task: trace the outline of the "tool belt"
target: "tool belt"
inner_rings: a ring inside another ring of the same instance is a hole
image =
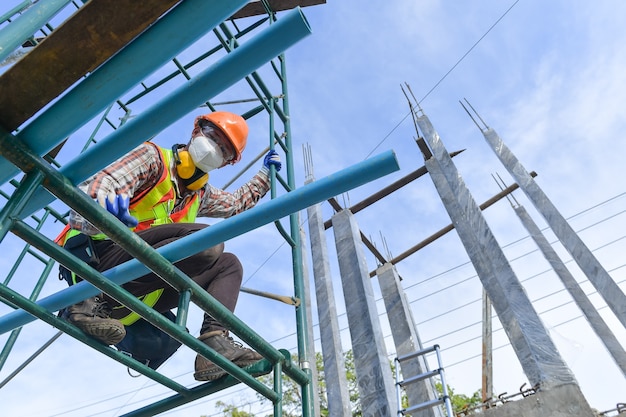
[[[79,233],[66,240],[64,247],[70,253],[91,266],[95,268],[99,263],[99,258],[95,248],[94,242],[87,234]],[[59,270],[59,280],[66,280],[70,286],[82,281],[82,278],[78,276],[61,264]]]

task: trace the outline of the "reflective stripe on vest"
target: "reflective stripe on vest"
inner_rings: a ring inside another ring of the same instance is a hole
[[[153,187],[134,197],[130,205],[130,214],[138,220],[139,224],[134,230],[136,232],[156,225],[174,223],[193,223],[196,219],[200,203],[199,193],[195,193],[190,196],[187,196],[182,208],[174,213],[172,213],[176,199],[176,194],[170,173],[170,165],[173,158],[173,152],[150,143],[158,149],[164,166],[164,170],[158,181]],[[165,289],[158,289],[138,298],[149,307],[154,307]],[[68,239],[80,233],[80,231],[71,229],[68,224],[55,240],[56,243],[63,246]],[[132,312],[119,320],[126,326],[131,325],[142,317],[138,313]],[[106,235],[98,234],[90,237],[96,240],[106,239]],[[73,282],[76,283],[75,277],[73,273]]]
[[[188,196],[181,209],[172,214],[176,198],[176,194],[169,169],[174,153],[170,150],[157,147],[165,168],[157,184],[149,190],[141,195],[139,199],[130,204],[130,214],[138,220],[139,225],[133,230],[138,231],[147,229],[152,226],[173,223],[193,223],[196,218],[200,203],[200,199],[198,193]],[[140,298],[144,304],[153,308],[165,289],[158,289]],[[132,312],[119,320],[126,326],[132,324],[141,318],[139,314]]]
[[[173,151],[157,147],[164,165],[166,167],[157,184],[139,197],[134,196],[130,206],[130,214],[137,219],[139,223],[135,230],[138,231],[146,229],[154,225],[174,223],[178,222],[185,223],[193,223],[196,218],[200,202],[196,192],[183,203],[183,208],[172,214],[176,200],[176,194],[169,169],[173,158]]]
[[[154,307],[164,291],[164,289],[159,289],[137,298],[149,307]],[[123,325],[127,326],[131,325],[141,318],[139,314],[132,312],[119,320]],[[124,308],[120,306],[115,308]]]
[[[69,224],[66,224],[64,228],[56,238],[55,238],[54,242],[58,245],[64,247],[65,243],[68,238],[67,236],[70,231],[72,230]]]
[[[76,236],[81,233],[80,231],[73,229],[69,229],[65,230],[64,228],[65,233],[64,238],[62,244],[63,247],[67,241],[73,237]],[[70,271],[73,284],[75,285],[77,283],[77,279],[76,274],[72,271]],[[69,227],[69,225],[66,226]]]

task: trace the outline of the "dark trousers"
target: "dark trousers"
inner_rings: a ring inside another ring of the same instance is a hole
[[[176,266],[232,312],[234,312],[238,297],[243,275],[242,265],[234,254],[223,252],[224,245],[220,244],[175,263]],[[126,290],[138,297],[159,289],[165,289],[154,307],[157,311],[163,312],[178,307],[179,293],[152,272],[137,279],[122,285]],[[149,229],[138,232],[137,235],[154,248],[158,248],[206,227],[208,225],[191,223],[176,223],[156,226]],[[100,259],[97,269],[102,272],[134,258],[114,242],[106,240],[96,242],[96,250]],[[209,315],[205,314],[200,334],[211,331],[224,329],[222,325]],[[111,298],[106,296],[107,300],[113,308],[112,317],[119,319],[126,316],[130,311]]]

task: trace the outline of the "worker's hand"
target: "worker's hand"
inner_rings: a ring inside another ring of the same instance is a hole
[[[98,203],[114,215],[128,227],[135,227],[138,223],[137,219],[130,215],[129,210],[129,205],[130,199],[128,195],[124,194],[117,195],[113,193],[106,195],[99,193],[97,197]]]
[[[269,170],[271,165],[275,166],[276,172],[280,171],[282,164],[280,160],[280,157],[276,151],[272,149],[268,152],[264,158],[264,163],[263,161],[264,166]]]

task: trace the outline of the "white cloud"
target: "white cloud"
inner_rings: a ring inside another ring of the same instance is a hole
[[[626,95],[624,37],[621,20],[625,6],[619,0],[573,6],[567,1],[520,1],[511,11],[425,100],[423,106],[449,151],[468,148],[454,160],[478,204],[499,191],[490,176],[495,171],[509,179],[457,101],[466,96],[489,125],[495,128],[527,169],[539,172],[538,182],[561,211],[568,217],[624,191],[623,99]],[[394,148],[403,171],[349,193],[352,204],[422,165],[423,159],[413,141],[415,130],[409,117],[397,126],[409,111],[399,86],[406,81],[420,100],[510,6],[497,1],[454,4],[438,1],[390,1],[373,5],[347,0],[304,9],[313,29],[313,35],[286,53],[296,161],[301,165],[301,143],[311,143],[317,179],[360,161],[380,144],[374,153]],[[130,379],[123,368],[66,337],[0,391],[0,398],[12,415],[41,415],[41,407],[17,396],[35,392],[49,415],[121,395],[101,407],[111,409],[145,398],[145,378]],[[418,300],[411,304],[418,323],[478,298],[481,286],[454,231],[397,265],[410,300]],[[427,175],[357,215],[361,229],[380,245],[379,230],[395,256],[451,222]],[[568,313],[559,308],[544,319],[564,358],[575,373],[592,406],[605,410],[613,406],[626,387],[621,377],[591,332],[576,335],[584,320],[559,326]],[[464,357],[479,354],[479,343],[473,342],[451,348],[463,338],[442,335],[455,328],[480,321],[479,306],[472,305],[420,325],[423,338],[432,342],[445,341],[444,360],[456,364],[446,372],[455,391],[470,394],[480,386],[479,359],[461,363]],[[288,295],[291,284],[289,250],[281,250],[264,265],[281,240],[271,227],[249,233],[255,243],[251,250],[245,237],[234,239],[227,246],[241,257],[248,273],[256,275],[245,286]],[[293,347],[293,308],[242,294],[238,314],[263,336],[271,340],[286,336],[278,345]],[[622,234],[624,197],[571,221],[577,230],[613,214],[616,221],[580,234],[594,248]],[[546,263],[536,253],[510,262],[522,280],[540,274],[524,283],[532,297],[540,297],[559,285],[551,276],[541,273]],[[508,204],[502,201],[484,213],[502,247],[526,235]],[[496,393],[516,391],[525,380],[509,346],[495,351]],[[16,350],[21,350],[4,369],[11,370],[54,331],[46,325],[30,324]],[[190,383],[194,353],[182,350],[165,371]],[[608,268],[619,268],[624,247],[623,241],[597,252]],[[163,143],[184,140],[189,133],[185,119],[158,137]],[[528,240],[504,249],[510,260],[533,249]],[[209,414],[213,404],[202,401],[177,415]],[[538,311],[557,305],[563,299],[556,295],[537,302]],[[189,330],[196,331],[202,314],[191,314]],[[344,311],[341,287],[337,284],[338,311]],[[518,190],[516,197],[536,216],[530,204]],[[94,373],[106,388],[93,390]],[[473,325],[464,335],[478,337],[479,329]],[[613,273],[617,281],[625,278],[623,267]],[[606,310],[602,310],[614,328],[621,328]],[[264,134],[256,120],[254,131],[264,141]],[[592,368],[583,358],[589,355],[595,359]],[[329,249],[333,251],[332,231],[328,232]],[[493,337],[504,344],[502,330]],[[217,175],[212,178],[220,185],[223,178]],[[300,186],[305,175],[297,171]],[[48,290],[60,290],[57,281]],[[63,415],[83,415],[83,410]],[[335,265],[332,277],[339,282]],[[331,215],[324,204],[325,219]]]

